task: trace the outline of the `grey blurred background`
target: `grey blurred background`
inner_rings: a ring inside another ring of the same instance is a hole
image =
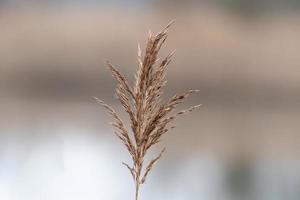
[[[130,161],[125,149],[112,133],[108,115],[93,101],[92,96],[97,96],[121,110],[114,98],[114,82],[104,64],[106,60],[110,60],[133,81],[133,74],[137,66],[137,44],[145,45],[148,29],[157,32],[172,19],[177,19],[176,24],[172,27],[167,45],[162,52],[162,57],[176,48],[176,55],[168,70],[168,85],[164,98],[187,89],[201,89],[199,93],[187,101],[186,106],[202,103],[201,109],[177,121],[177,128],[164,137],[163,144],[167,149],[165,156],[155,168],[142,190],[142,200],[167,200],[298,200],[300,196],[300,56],[300,1],[294,0],[184,0],[129,1],[117,0],[110,1],[94,0],[0,0],[0,196],[0,200],[102,200],[133,199],[133,186],[128,171],[121,165],[121,161]]]

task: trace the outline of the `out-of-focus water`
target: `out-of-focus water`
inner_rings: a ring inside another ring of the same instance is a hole
[[[300,177],[299,162],[297,158],[297,137],[288,134],[280,136],[280,130],[288,130],[283,125],[291,122],[282,121],[270,127],[265,126],[262,130],[260,122],[265,120],[264,125],[277,118],[278,113],[264,112],[251,113],[255,118],[261,115],[268,115],[271,119],[267,120],[262,117],[255,120],[249,120],[251,115],[247,114],[246,119],[240,119],[242,114],[230,111],[225,112],[228,116],[217,110],[210,111],[207,107],[178,122],[178,128],[165,137],[163,142],[167,149],[166,154],[153,170],[142,192],[143,199],[186,199],[285,199],[288,194],[292,200],[300,197],[298,188]],[[130,161],[125,149],[113,134],[108,124],[109,118],[103,115],[104,111],[91,101],[83,104],[65,103],[53,103],[51,108],[45,106],[51,102],[37,102],[33,105],[27,104],[28,108],[18,108],[13,115],[6,119],[1,119],[5,124],[1,134],[0,198],[9,200],[28,199],[32,200],[45,199],[116,199],[132,197],[133,187],[129,173],[121,164],[122,161]],[[247,131],[246,126],[259,132],[250,136]],[[273,130],[275,125],[279,133],[263,134]],[[160,146],[149,154],[153,157]],[[289,133],[298,127],[289,127]],[[240,123],[235,131],[234,123]],[[19,103],[10,101],[14,106]]]

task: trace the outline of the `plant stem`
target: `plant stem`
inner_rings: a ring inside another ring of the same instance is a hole
[[[136,176],[135,179],[135,200],[138,200],[139,198],[139,191],[141,182],[140,181],[141,168],[141,164],[140,163],[136,163],[136,170],[137,168],[135,175]]]
[[[139,184],[140,183],[136,182],[135,196],[135,200],[138,200],[139,192]]]

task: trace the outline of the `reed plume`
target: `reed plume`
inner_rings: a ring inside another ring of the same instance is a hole
[[[135,186],[135,200],[139,200],[139,190],[141,185],[144,184],[150,171],[156,163],[163,155],[165,148],[147,164],[145,162],[145,157],[150,148],[161,141],[162,136],[168,132],[170,128],[175,128],[169,124],[176,119],[180,115],[192,111],[202,105],[194,106],[176,113],[171,112],[190,95],[199,90],[190,90],[182,94],[178,94],[163,103],[162,98],[162,91],[166,83],[165,76],[166,70],[174,53],[171,53],[160,62],[158,58],[158,54],[162,46],[166,42],[168,30],[174,21],[172,21],[161,31],[154,35],[149,30],[149,33],[144,55],[143,56],[139,45],[138,46],[138,68],[135,77],[135,82],[134,86],[129,85],[128,81],[120,71],[109,62],[107,64],[108,68],[117,82],[116,91],[116,96],[130,119],[131,132],[126,128],[125,124],[113,108],[96,97],[95,99],[111,114],[113,121],[112,125],[116,128],[115,134],[122,142],[126,147],[133,161],[132,165],[123,162],[123,165],[128,169],[132,176]]]

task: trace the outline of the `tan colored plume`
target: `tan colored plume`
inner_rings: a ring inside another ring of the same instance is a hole
[[[171,60],[175,52],[170,53],[166,58],[159,62],[158,54],[167,37],[168,30],[174,21],[171,21],[164,29],[155,35],[150,32],[148,38],[143,58],[139,44],[138,47],[138,68],[135,77],[135,86],[130,86],[127,80],[118,69],[108,62],[108,67],[117,82],[116,91],[116,95],[122,106],[129,117],[131,132],[127,129],[124,123],[115,110],[110,106],[99,99],[95,98],[101,105],[105,107],[110,114],[113,120],[112,124],[116,129],[115,134],[122,142],[126,147],[131,157],[133,162],[132,166],[126,163],[123,163],[131,173],[135,186],[135,200],[138,200],[140,186],[145,183],[149,173],[157,161],[161,158],[165,148],[161,152],[158,156],[154,158],[147,164],[144,162],[146,154],[151,147],[160,142],[163,135],[167,133],[170,128],[170,123],[177,117],[182,114],[192,111],[201,105],[194,106],[185,110],[172,114],[172,111],[190,95],[199,90],[190,90],[182,94],[177,94],[162,104],[162,90],[166,83],[165,77],[166,69]]]

